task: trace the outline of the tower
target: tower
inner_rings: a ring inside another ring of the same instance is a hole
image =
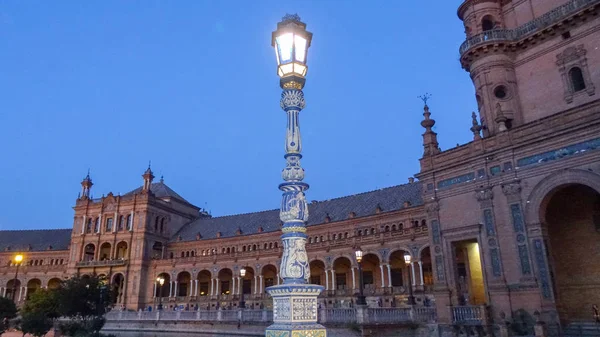
[[[594,18],[600,5],[599,1],[551,0],[541,2],[532,0],[520,1],[491,0],[487,1],[465,0],[458,10],[458,16],[464,23],[466,40],[459,48],[461,65],[469,73],[475,87],[475,92],[481,118],[484,138],[524,124],[599,99],[595,96],[595,89],[598,85],[600,57],[597,46],[598,35]]]
[[[144,180],[143,191],[150,191],[150,190],[154,176],[150,166],[150,163],[147,169],[142,176]]]
[[[91,188],[93,185],[93,183],[90,177],[90,174],[88,169],[88,173],[81,183],[82,188],[80,196],[80,198],[90,198],[90,194]]]

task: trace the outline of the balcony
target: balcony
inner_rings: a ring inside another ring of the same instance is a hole
[[[127,264],[128,260],[122,259],[119,259],[115,260],[104,260],[98,261],[94,260],[90,261],[81,261],[76,263],[76,267],[94,267],[115,266],[123,266]]]
[[[475,47],[490,43],[497,43],[501,42],[508,43],[516,42],[528,36],[557,24],[585,8],[590,6],[600,4],[600,0],[573,0],[556,8],[529,22],[514,29],[500,29],[487,31],[473,36],[469,38],[460,46],[459,51],[461,56],[471,49]]]
[[[451,307],[452,319],[454,324],[469,325],[485,325],[487,320],[486,319],[486,310],[485,306],[457,306]]]

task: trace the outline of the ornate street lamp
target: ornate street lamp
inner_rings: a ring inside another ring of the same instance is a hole
[[[409,289],[408,304],[411,305],[415,305],[415,299],[413,295],[412,283],[411,266],[411,261],[412,257],[409,253],[405,253],[404,258],[408,271],[408,291]]]
[[[241,284],[237,286],[240,287],[240,293],[241,293],[240,297],[239,308],[244,309],[245,307],[244,295],[243,280],[246,275],[246,269],[247,268],[243,267],[240,269],[241,283]]]
[[[156,281],[159,283],[159,301],[158,310],[162,310],[163,309],[162,302],[163,286],[165,282],[165,279],[162,277],[158,277]]]
[[[364,291],[362,266],[363,251],[359,248],[355,251],[356,260],[358,264],[359,282],[359,294],[357,298],[356,304],[359,305],[366,305],[366,300],[364,295]]]
[[[15,276],[13,280],[12,294],[12,298],[13,302],[17,303],[16,296],[16,283],[18,279],[18,276],[19,268],[24,258],[25,257],[21,254],[17,254],[14,258],[14,262],[16,265],[16,269]]]
[[[280,78],[280,85],[282,90],[280,105],[287,115],[287,127],[285,149],[286,166],[282,172],[282,177],[285,182],[278,186],[283,193],[280,211],[280,219],[283,223],[282,234],[283,251],[280,269],[280,274],[283,280],[283,285],[268,287],[267,292],[273,297],[274,311],[274,324],[267,328],[266,336],[300,335],[326,337],[326,329],[317,323],[317,314],[318,310],[317,297],[323,290],[323,286],[307,284],[310,279],[310,269],[305,245],[307,240],[306,229],[306,222],[308,218],[308,206],[304,193],[310,186],[304,182],[304,169],[300,166],[301,152],[301,140],[299,122],[299,114],[305,105],[303,90],[307,69],[307,54],[312,38],[312,33],[306,31],[306,24],[300,21],[300,16],[287,14],[277,25],[277,30],[272,33],[272,45],[275,49],[277,60],[277,72]]]

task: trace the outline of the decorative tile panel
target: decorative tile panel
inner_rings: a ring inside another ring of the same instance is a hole
[[[432,231],[433,243],[436,244],[440,244],[441,240],[441,236],[439,223],[438,220],[432,220],[431,223]]]
[[[317,321],[317,298],[292,298],[292,321]]]
[[[531,268],[529,260],[529,256],[528,250],[526,245],[518,245],[518,250],[520,261],[522,274],[527,275],[531,274]]]
[[[520,204],[512,204],[510,206],[513,223],[514,231],[517,232],[523,232],[524,230],[523,216],[522,215],[521,208]]]
[[[485,209],[483,213],[484,215],[484,223],[487,235],[490,236],[494,236],[495,234],[495,229],[492,211],[491,209]]]
[[[591,140],[575,144],[558,149],[527,157],[519,159],[517,162],[517,167],[523,167],[536,164],[540,164],[568,157],[575,155],[583,154],[588,151],[595,150],[600,148],[600,138],[596,138]]]
[[[453,185],[462,183],[469,182],[475,179],[475,173],[469,173],[460,176],[447,179],[438,182],[438,188],[445,188],[449,187]]]
[[[541,286],[542,294],[545,299],[551,299],[552,297],[549,278],[549,271],[547,267],[546,261],[546,257],[544,253],[543,243],[541,239],[536,239],[533,241],[534,245],[534,251],[535,257],[537,264],[539,273],[538,278]]]
[[[442,281],[445,280],[444,269],[443,263],[443,259],[441,255],[436,255],[435,259],[436,263],[436,271],[438,280]]]
[[[499,253],[497,248],[493,248],[490,250],[491,262],[492,262],[493,276],[498,277],[502,276],[501,275],[501,271]]]

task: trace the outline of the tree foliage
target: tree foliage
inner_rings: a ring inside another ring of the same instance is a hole
[[[17,312],[17,308],[14,302],[8,298],[0,297],[0,335],[5,332],[8,328],[8,320],[12,319],[12,318],[16,317]]]
[[[57,291],[58,305],[58,310],[61,315],[65,317],[87,319],[96,316],[100,316],[104,314],[109,303],[110,295],[107,288],[104,283],[104,280],[96,276],[87,276],[83,277],[77,276],[63,282],[61,286]]]
[[[41,311],[34,311],[32,312],[23,313],[21,321],[21,331],[25,334],[30,334],[36,337],[40,337],[45,335],[54,325],[54,320],[46,315]]]
[[[34,336],[43,336],[53,327],[55,319],[59,317],[57,292],[54,290],[38,289],[33,293],[31,294],[22,309],[22,316],[20,324],[22,333],[28,333]]]

